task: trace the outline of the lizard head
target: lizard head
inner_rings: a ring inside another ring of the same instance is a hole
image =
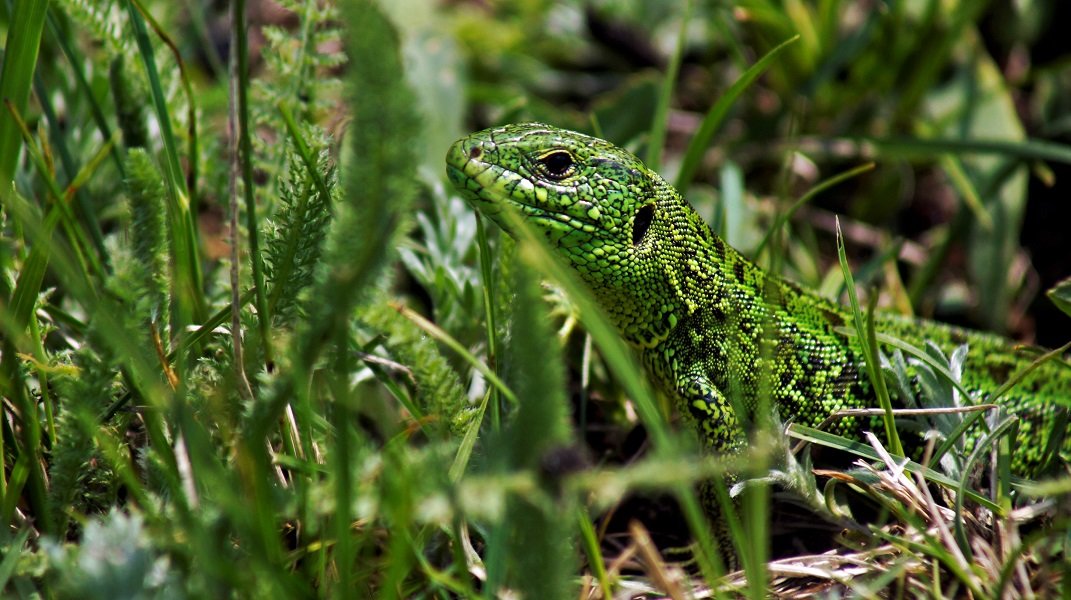
[[[475,208],[508,230],[500,215],[503,205],[510,205],[541,232],[554,247],[566,250],[565,254],[581,262],[577,266],[598,261],[597,256],[613,248],[616,255],[642,239],[650,222],[654,201],[649,198],[650,177],[648,169],[632,154],[602,140],[538,123],[525,123],[480,131],[460,140],[452,146],[447,156],[447,174]]]
[[[669,186],[634,155],[606,141],[538,123],[524,123],[479,131],[454,143],[447,155],[447,172],[452,181],[474,207],[509,232],[509,227],[502,215],[504,205],[514,208],[579,273],[631,342],[651,346],[664,337],[676,322],[674,290],[659,259],[656,231],[661,227],[658,203],[666,198]]]

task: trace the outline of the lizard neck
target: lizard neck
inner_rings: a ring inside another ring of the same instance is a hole
[[[630,248],[619,269],[590,272],[578,269],[627,341],[636,346],[648,348],[658,347],[680,323],[689,320],[698,313],[709,311],[727,318],[743,307],[761,303],[767,279],[766,274],[715,235],[701,217],[668,183],[652,173],[654,184],[648,198],[655,208],[647,234]]]
[[[589,282],[627,340],[634,345],[647,348],[658,348],[681,323],[692,323],[691,327],[709,334],[713,331],[755,343],[764,335],[783,335],[782,329],[798,313],[817,313],[816,322],[801,324],[808,328],[826,330],[827,324],[838,325],[844,322],[843,309],[834,303],[806,292],[793,283],[770,275],[731,247],[713,232],[698,213],[667,183],[653,174],[655,213],[649,232],[630,252],[631,267],[623,270],[629,275],[611,284]],[[716,340],[705,340],[702,345],[721,343]]]

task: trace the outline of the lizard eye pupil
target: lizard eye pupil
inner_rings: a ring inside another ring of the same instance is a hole
[[[568,152],[562,151],[557,151],[538,159],[543,166],[550,177],[558,179],[563,178],[569,174],[573,166],[573,158]]]
[[[644,238],[652,222],[654,214],[654,205],[648,204],[640,208],[635,217],[633,223],[632,240],[634,245],[638,245]]]

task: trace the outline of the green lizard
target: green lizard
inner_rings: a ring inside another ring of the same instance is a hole
[[[479,131],[454,143],[447,155],[448,177],[475,208],[502,226],[502,206],[515,208],[578,273],[628,342],[637,349],[647,370],[687,418],[691,418],[704,445],[714,452],[734,452],[744,446],[760,393],[768,393],[781,418],[816,428],[837,410],[877,406],[858,338],[844,334],[844,326],[853,324],[851,313],[838,304],[765,272],[720,239],[674,188],[632,154],[605,141],[535,122]],[[1012,343],[998,336],[890,314],[876,315],[877,329],[919,347],[931,341],[948,353],[964,343],[970,346],[961,381],[973,398],[964,402],[983,402],[1010,376],[1029,365],[1032,359],[1015,353]],[[1001,404],[1021,418],[1019,440],[1013,455],[1013,469],[1021,475],[1034,475],[1042,465],[1058,406],[1071,406],[1071,370],[1053,360],[1040,365],[1000,399]],[[864,430],[881,431],[878,417],[853,417],[834,420],[828,430],[857,439]],[[1071,434],[1061,445],[1063,457],[1071,456]]]

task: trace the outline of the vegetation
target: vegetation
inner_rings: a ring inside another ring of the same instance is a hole
[[[986,443],[967,457],[956,443],[970,415],[923,414],[914,425],[936,432],[927,468],[901,465],[876,439],[866,444],[790,425],[737,464],[779,466],[753,472],[730,528],[746,569],[727,575],[696,490],[737,463],[703,455],[650,389],[633,357],[585,294],[533,239],[516,242],[479,220],[445,181],[442,159],[449,144],[472,128],[535,119],[593,133],[633,149],[677,185],[730,243],[775,271],[846,302],[851,280],[873,305],[965,323],[1058,347],[1071,340],[1068,264],[1066,181],[1071,174],[1071,51],[1062,38],[1069,8],[1057,0],[634,2],[599,0],[557,2],[235,0],[218,13],[213,3],[144,0],[19,0],[0,3],[0,465],[0,589],[10,598],[363,597],[671,597],[812,595],[999,597],[1066,594],[1071,584],[1071,477],[1026,483],[1007,473],[1009,447],[1025,443],[1012,420],[994,416]],[[963,349],[950,357],[926,348],[882,358],[885,377],[894,392],[906,360],[920,360],[934,375],[922,383],[933,405],[954,405]],[[787,457],[785,440],[836,449],[850,460],[816,469],[807,450]],[[813,506],[794,513],[779,492],[785,482]],[[812,531],[814,503],[833,525]]]

